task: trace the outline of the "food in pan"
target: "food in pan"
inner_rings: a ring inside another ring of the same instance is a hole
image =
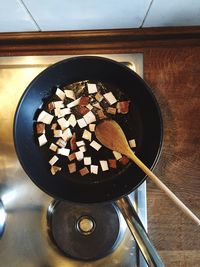
[[[111,172],[118,168],[121,168],[129,163],[129,159],[115,151],[110,151],[108,156],[108,151],[105,158],[104,151],[109,150],[100,144],[95,137],[95,125],[100,121],[107,118],[117,119],[118,117],[122,117],[128,115],[130,102],[124,95],[119,97],[106,86],[99,82],[96,83],[88,81],[84,81],[53,89],[54,93],[44,101],[34,124],[37,138],[37,142],[41,149],[48,149],[50,170],[53,176],[61,170],[71,174],[78,173],[82,176],[89,175],[96,175],[100,172]],[[132,135],[132,137],[129,141],[130,146],[135,150],[136,142]]]

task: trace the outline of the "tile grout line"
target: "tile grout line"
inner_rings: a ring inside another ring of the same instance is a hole
[[[140,28],[142,28],[146,19],[151,7],[154,0],[151,0],[151,1],[148,8],[143,20],[141,24]]]
[[[39,25],[36,21],[31,13],[23,1],[24,0],[19,0],[19,1],[22,5],[28,14],[31,18],[35,25],[38,30],[38,31],[42,31]]]

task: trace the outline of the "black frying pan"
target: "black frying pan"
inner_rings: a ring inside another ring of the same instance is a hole
[[[146,178],[145,174],[134,164],[130,164],[118,173],[113,173],[105,179],[104,173],[99,174],[94,180],[89,175],[81,178],[76,177],[73,180],[71,175],[66,172],[59,172],[54,178],[49,171],[48,162],[41,150],[34,140],[33,124],[33,120],[35,113],[39,106],[43,103],[43,99],[52,94],[52,88],[56,86],[60,86],[84,80],[91,80],[111,84],[113,92],[119,88],[131,101],[129,119],[128,117],[130,129],[127,129],[125,124],[121,125],[125,132],[133,131],[138,145],[136,151],[136,155],[151,169],[158,158],[161,149],[162,137],[162,122],[159,108],[155,98],[151,90],[145,82],[134,72],[125,66],[114,61],[99,57],[85,56],[72,58],[59,62],[46,69],[36,77],[26,89],[18,105],[15,117],[14,126],[14,139],[16,151],[21,164],[28,175],[38,187],[56,199],[68,200],[74,202],[91,203],[116,200],[136,189]]]

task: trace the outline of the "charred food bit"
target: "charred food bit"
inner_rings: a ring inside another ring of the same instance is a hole
[[[88,174],[89,172],[89,171],[87,167],[82,168],[80,171],[79,171],[82,177],[83,176],[84,176]]]

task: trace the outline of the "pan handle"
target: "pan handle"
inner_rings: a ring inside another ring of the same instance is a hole
[[[148,266],[153,267],[164,267],[164,265],[155,248],[150,241],[148,236],[143,225],[134,208],[128,196],[125,196],[116,201],[115,202],[115,203],[120,210],[134,238],[148,265]]]

